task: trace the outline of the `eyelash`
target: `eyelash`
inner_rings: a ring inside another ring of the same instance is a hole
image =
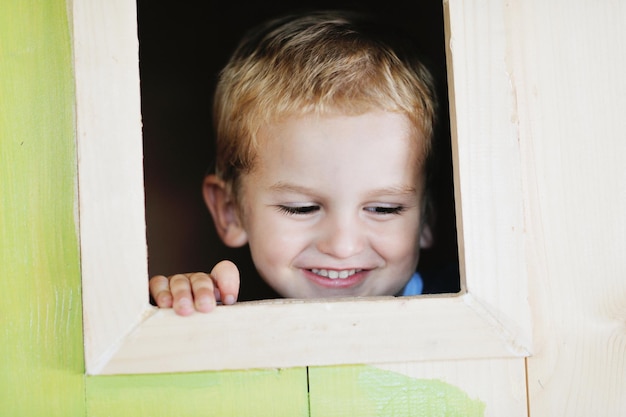
[[[304,215],[313,213],[319,211],[320,207],[315,205],[309,206],[285,206],[281,205],[277,207],[280,212],[290,215]],[[369,212],[374,214],[385,215],[390,214],[397,215],[402,213],[406,208],[403,206],[396,206],[390,207],[378,206],[373,207],[366,207],[365,210]]]
[[[377,206],[375,207],[369,207],[365,209],[368,211],[377,214],[383,215],[388,214],[392,214],[396,215],[400,214],[405,210],[405,206],[393,206],[389,207],[381,206]]]
[[[278,210],[283,213],[290,215],[303,215],[310,214],[319,210],[319,206],[285,206],[281,205],[277,206]]]

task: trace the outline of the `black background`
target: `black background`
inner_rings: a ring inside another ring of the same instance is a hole
[[[209,270],[221,259],[232,259],[242,271],[241,300],[278,297],[258,276],[252,264],[247,247],[235,249],[225,247],[215,233],[211,219],[202,199],[201,188],[202,180],[213,154],[211,114],[212,96],[216,78],[244,31],[266,19],[291,11],[315,8],[365,10],[392,20],[399,26],[415,34],[420,41],[424,53],[430,60],[432,69],[438,79],[441,105],[441,120],[438,138],[440,161],[434,198],[438,215],[434,226],[435,246],[422,252],[419,269],[424,275],[426,292],[458,292],[459,280],[456,270],[457,250],[452,184],[442,5],[441,0],[416,1],[410,6],[403,2],[377,1],[233,1],[229,2],[138,0],[138,13],[143,127],[147,233],[150,275]]]

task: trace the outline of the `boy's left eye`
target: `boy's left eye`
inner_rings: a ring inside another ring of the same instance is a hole
[[[314,205],[302,206],[293,206],[281,205],[276,207],[280,212],[292,215],[302,215],[311,214],[319,210],[319,206]]]
[[[405,207],[401,206],[374,206],[370,207],[366,207],[365,210],[372,213],[377,214],[400,214],[403,210],[404,212]]]

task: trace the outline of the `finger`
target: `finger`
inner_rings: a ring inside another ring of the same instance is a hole
[[[171,308],[173,303],[173,299],[172,295],[170,291],[170,287],[168,278],[162,275],[152,277],[149,281],[149,286],[150,294],[156,303],[158,307],[163,308]]]
[[[194,312],[193,298],[190,281],[187,275],[180,274],[169,277],[169,285],[173,300],[173,308],[176,313],[183,316],[189,315]]]
[[[193,294],[195,309],[200,312],[210,312],[216,307],[216,300],[213,281],[209,275],[205,273],[194,273],[187,275],[191,284],[191,290]]]
[[[235,264],[230,261],[225,260],[218,263],[211,271],[211,276],[216,286],[223,304],[233,304],[237,301],[240,285],[240,274]]]

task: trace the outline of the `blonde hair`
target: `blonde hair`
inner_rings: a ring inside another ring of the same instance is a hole
[[[242,40],[220,75],[214,100],[214,121],[216,132],[216,174],[236,191],[240,175],[252,169],[258,145],[257,133],[262,126],[278,121],[282,118],[314,113],[322,115],[336,112],[355,116],[374,109],[403,113],[408,116],[419,137],[424,139],[420,145],[424,159],[430,151],[436,116],[437,103],[433,78],[419,57],[413,45],[396,34],[396,29],[377,25],[359,15],[343,12],[326,11],[297,16],[292,15],[271,21],[249,32]]]

